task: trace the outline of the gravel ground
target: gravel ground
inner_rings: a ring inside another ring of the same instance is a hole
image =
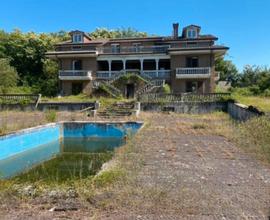
[[[140,117],[148,123],[134,139],[132,150],[123,165],[126,165],[129,177],[128,181],[120,182],[101,191],[92,198],[87,203],[83,203],[77,198],[45,202],[45,206],[40,198],[28,202],[20,203],[16,201],[11,202],[10,198],[1,202],[0,207],[1,219],[154,219],[237,219],[269,219],[270,213],[270,169],[269,165],[261,163],[235,146],[226,138],[216,134],[216,128],[221,127],[224,122],[223,117],[200,116],[194,116],[170,114],[144,113]],[[59,211],[49,211],[54,206],[65,208]]]

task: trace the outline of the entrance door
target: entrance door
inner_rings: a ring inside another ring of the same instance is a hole
[[[126,98],[134,98],[134,92],[135,88],[134,90],[134,84],[127,84],[126,87]]]
[[[72,83],[72,95],[77,95],[81,93],[83,88],[83,87],[82,83],[78,82],[74,83]]]

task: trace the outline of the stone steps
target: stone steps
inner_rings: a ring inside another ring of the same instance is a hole
[[[97,113],[97,116],[100,117],[106,118],[113,117],[124,117],[131,116],[134,108],[134,103],[126,103],[122,102],[124,103],[114,103],[113,105],[109,106],[103,110],[99,110]]]

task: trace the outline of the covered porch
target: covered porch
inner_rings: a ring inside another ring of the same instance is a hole
[[[146,59],[118,59],[98,60],[96,79],[109,79],[114,77],[114,75],[120,73],[118,72],[134,73],[142,75],[150,78],[165,79],[169,79],[170,77],[170,59],[158,59],[160,58],[153,59],[149,58],[149,59],[144,58]]]

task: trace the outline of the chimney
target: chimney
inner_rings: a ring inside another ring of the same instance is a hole
[[[179,23],[173,23],[173,38],[177,39],[178,37],[178,33]]]

